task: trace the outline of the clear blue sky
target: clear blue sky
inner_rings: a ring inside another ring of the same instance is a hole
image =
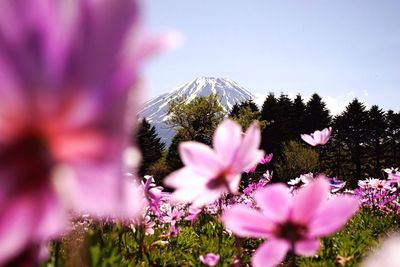
[[[145,20],[150,29],[155,32],[167,29],[175,29],[184,34],[186,41],[183,47],[159,57],[151,63],[146,72],[151,90],[148,97],[154,97],[198,76],[211,76],[231,78],[258,96],[264,95],[270,91],[287,93],[291,95],[299,93],[307,97],[314,92],[319,93],[333,107],[341,108],[355,96],[370,105],[377,104],[386,109],[400,110],[400,0],[363,0],[353,1],[349,0],[315,1],[295,0],[291,1],[281,0],[272,1],[260,0],[145,0]]]

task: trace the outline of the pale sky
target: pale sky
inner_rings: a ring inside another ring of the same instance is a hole
[[[166,53],[152,61],[146,72],[147,79],[150,90],[148,98],[155,97],[199,76],[227,77],[234,80],[257,96],[263,96],[272,91],[279,95],[281,91],[292,96],[300,92],[305,98],[315,92],[322,96],[334,113],[339,112],[355,96],[369,105],[376,104],[385,109],[400,110],[400,1],[394,0],[337,0],[333,1],[279,0],[274,1],[256,0],[145,0],[145,18],[147,26],[154,32],[171,29],[181,32],[186,40],[182,48]]]

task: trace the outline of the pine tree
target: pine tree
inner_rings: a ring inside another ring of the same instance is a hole
[[[326,108],[326,104],[322,100],[322,98],[316,93],[311,96],[310,100],[306,104],[305,116],[303,133],[311,133],[317,130],[321,130],[329,126],[331,122],[331,118],[329,110]]]
[[[293,102],[289,117],[292,131],[292,136],[291,134],[290,139],[294,139],[292,140],[298,139],[301,134],[305,133],[304,130],[304,125],[306,106],[300,94],[297,94],[296,97]]]
[[[386,115],[387,126],[386,131],[387,140],[385,145],[386,155],[387,160],[386,161],[387,167],[400,167],[400,112],[396,114],[393,110],[389,110]]]
[[[247,100],[240,103],[235,103],[231,110],[229,114],[229,117],[232,117],[239,116],[240,110],[246,108],[246,107],[250,109],[250,111],[255,112],[260,112],[258,107],[257,106],[253,101],[254,100]]]
[[[346,110],[340,115],[340,125],[336,125],[335,127],[338,131],[337,133],[342,141],[343,148],[349,152],[351,161],[351,166],[346,172],[347,179],[350,183],[351,186],[355,187],[360,179],[365,175],[365,143],[367,139],[368,125],[368,113],[364,104],[355,99],[346,107]]]
[[[368,172],[369,175],[376,177],[380,177],[382,168],[383,161],[384,147],[384,143],[386,135],[386,129],[387,127],[385,119],[385,114],[377,105],[373,105],[368,112],[368,119],[367,121],[368,125],[368,129],[366,139],[366,147],[368,155],[370,158],[369,165],[370,169]]]
[[[165,148],[165,145],[158,136],[156,132],[155,127],[150,125],[150,124],[146,119],[142,119],[139,125],[138,130],[136,134],[136,142],[140,150],[142,155],[142,159],[141,164],[139,170],[139,174],[142,176],[147,174],[146,172],[149,166],[159,160],[162,156],[163,152]]]

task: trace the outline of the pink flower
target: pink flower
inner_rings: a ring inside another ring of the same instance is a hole
[[[330,137],[332,132],[332,128],[330,127],[328,128],[326,128],[321,131],[318,130],[313,133],[309,134],[311,135],[303,134],[302,133],[301,137],[304,141],[312,146],[321,145],[323,145],[327,143]]]
[[[265,155],[265,157],[261,159],[262,160],[258,163],[263,164],[267,164],[271,161],[273,157],[273,153]]]
[[[244,170],[245,173],[254,173],[256,169],[258,164],[257,164],[253,166],[251,166],[251,167]]]
[[[217,265],[220,259],[220,256],[216,254],[212,253],[207,253],[205,256],[201,255],[199,258],[202,263],[206,266],[208,266],[212,267]]]
[[[177,190],[172,195],[175,200],[186,202],[193,202],[193,207],[199,207],[217,200],[222,193],[229,192],[233,193],[237,192],[242,171],[260,161],[263,156],[263,152],[258,149],[260,142],[260,131],[257,125],[253,124],[249,127],[243,136],[239,125],[231,120],[225,120],[217,129],[213,138],[213,144],[214,150],[206,145],[196,142],[185,142],[180,144],[179,149],[181,158],[185,166],[168,176],[165,180],[166,185]]]
[[[59,234],[66,225],[68,211],[86,212],[96,215],[132,215],[135,204],[132,188],[122,174],[121,152],[127,145],[126,130],[133,127],[126,124],[124,118],[129,88],[137,84],[139,68],[144,58],[151,54],[159,45],[155,42],[144,42],[137,38],[138,5],[136,0],[69,1],[32,0],[1,0],[0,5],[0,223],[0,265],[17,256],[27,244],[36,243]],[[136,103],[130,103],[131,108],[136,108]]]
[[[222,216],[222,220],[228,229],[240,236],[245,237],[268,238],[268,240],[258,248],[252,258],[253,266],[274,266],[283,260],[287,252],[291,251],[297,255],[310,256],[314,255],[320,247],[318,238],[337,232],[358,209],[358,200],[352,196],[342,195],[328,199],[330,187],[328,181],[324,178],[320,177],[311,182],[308,186],[299,189],[293,197],[286,186],[282,184],[269,185],[255,193],[255,199],[261,211],[251,210],[247,207],[236,205]]]
[[[388,180],[390,180],[392,182],[399,182],[400,180],[400,171],[398,171],[398,168],[387,168],[383,170],[388,174]]]
[[[202,209],[191,207],[190,206],[188,210],[188,214],[185,218],[185,220],[190,221],[190,224],[193,226],[198,217],[202,211]]]

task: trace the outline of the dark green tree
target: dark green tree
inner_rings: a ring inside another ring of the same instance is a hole
[[[257,106],[253,101],[254,100],[247,100],[240,103],[236,103],[232,108],[229,114],[229,117],[232,117],[239,116],[240,110],[245,108],[247,107],[253,112],[259,112],[259,108]]]
[[[386,130],[386,134],[387,138],[385,146],[385,154],[387,167],[400,167],[400,112],[396,114],[393,110],[389,110],[386,115],[387,126]]]
[[[304,126],[305,114],[306,106],[300,94],[297,94],[295,100],[294,98],[290,113],[290,120],[293,136],[291,136],[291,139],[298,139],[300,135],[304,133]]]
[[[370,176],[377,177],[381,176],[382,166],[384,158],[384,144],[386,137],[386,131],[387,127],[385,118],[385,114],[377,105],[373,105],[368,112],[367,123],[367,134],[365,142],[366,144],[367,154],[370,159],[367,163],[369,168],[368,173]]]
[[[266,122],[267,121],[261,120],[261,114],[258,108],[255,103],[250,100],[246,100],[248,101],[243,102],[240,104],[235,104],[231,111],[229,115],[229,119],[230,118],[237,122],[241,126],[243,130],[247,129],[252,123],[256,121],[262,130],[266,127],[268,123]]]
[[[350,161],[351,165],[349,170],[346,170],[345,178],[349,181],[351,186],[355,187],[358,181],[366,175],[364,162],[365,163],[366,156],[365,149],[365,143],[368,135],[368,113],[364,104],[355,99],[346,107],[346,109],[339,117],[340,125],[333,126],[337,129],[337,133],[342,141],[342,146],[350,155]]]
[[[331,120],[330,111],[326,108],[326,104],[322,100],[322,99],[319,95],[315,93],[311,97],[309,101],[307,102],[306,106],[304,124],[303,133],[311,133],[317,130],[321,130],[327,127],[331,124]]]
[[[144,118],[140,123],[136,135],[136,142],[139,147],[142,155],[142,159],[141,164],[139,170],[139,174],[142,176],[147,174],[146,172],[149,166],[159,160],[162,156],[163,152],[165,148],[165,145],[158,136],[156,132],[155,127],[153,126]]]
[[[181,142],[189,140],[185,134],[180,130],[178,130],[178,131],[173,138],[166,155],[166,164],[168,168],[172,171],[176,170],[184,166],[180,158],[179,151],[178,152],[179,145]]]

